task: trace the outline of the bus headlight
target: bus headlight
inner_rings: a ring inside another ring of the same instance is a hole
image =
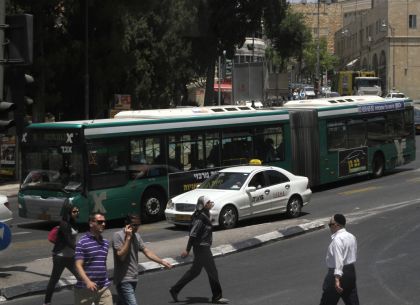
[[[169,200],[167,203],[166,208],[169,209],[173,209],[174,208],[174,204],[172,200]]]

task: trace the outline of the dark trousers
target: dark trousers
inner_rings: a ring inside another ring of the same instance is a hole
[[[213,296],[213,299],[218,299],[222,297],[222,291],[220,283],[218,278],[218,274],[212,253],[210,247],[206,246],[193,246],[194,256],[194,260],[192,266],[172,288],[172,290],[179,294],[182,288],[199,275],[203,267],[207,272]]]
[[[323,288],[323,294],[319,305],[336,305],[341,297],[346,305],[359,305],[359,301],[357,292],[356,281],[356,274],[354,265],[350,264],[343,267],[343,274],[341,278],[341,287],[343,288],[343,292],[340,294],[336,291],[335,286],[335,282],[334,269],[329,269],[324,281]]]
[[[65,257],[54,255],[53,256],[53,267],[49,281],[48,285],[47,286],[45,298],[44,303],[50,303],[52,298],[53,293],[56,285],[60,278],[65,267],[66,268],[73,274],[73,275],[77,277],[77,274],[75,268],[75,262],[73,257]]]

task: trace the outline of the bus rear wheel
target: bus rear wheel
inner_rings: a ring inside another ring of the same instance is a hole
[[[157,221],[162,219],[164,215],[165,206],[166,202],[165,203],[165,198],[157,189],[153,189],[145,192],[142,199],[141,206],[141,217],[142,221],[147,222],[152,222]]]
[[[372,177],[374,178],[378,178],[382,176],[383,177],[385,164],[383,156],[379,154],[378,154],[374,156],[372,163]]]

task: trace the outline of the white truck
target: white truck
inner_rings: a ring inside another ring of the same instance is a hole
[[[369,77],[363,76],[365,77],[355,77],[353,90],[353,94],[356,95],[375,95],[382,96],[381,81],[379,77]]]

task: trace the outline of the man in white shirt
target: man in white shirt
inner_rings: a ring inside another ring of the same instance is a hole
[[[357,256],[357,242],[354,235],[345,230],[346,218],[341,214],[336,214],[330,218],[329,226],[332,234],[331,238],[332,240],[328,248],[326,258],[326,263],[328,268],[328,272],[325,278],[323,286],[323,294],[319,305],[336,305],[341,297],[346,305],[359,305],[359,302],[356,285],[356,276],[354,263],[356,262]]]

